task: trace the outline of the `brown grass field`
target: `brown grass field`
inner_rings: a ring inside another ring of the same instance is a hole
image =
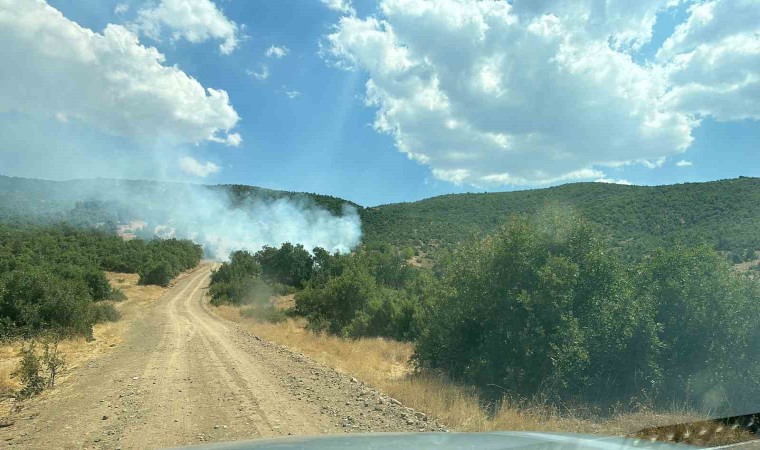
[[[636,433],[643,429],[703,420],[705,415],[675,408],[671,411],[657,412],[641,408],[636,412],[625,412],[606,418],[595,417],[584,410],[558,409],[541,404],[512,404],[504,402],[493,416],[489,416],[483,409],[475,391],[436,377],[415,374],[409,360],[413,350],[412,344],[377,338],[350,340],[308,330],[303,320],[290,318],[277,324],[264,322],[240,314],[244,308],[225,305],[211,308],[217,314],[240,325],[255,335],[306,355],[343,373],[352,375],[385,392],[408,406],[425,412],[435,417],[453,431],[534,431],[582,433],[627,436],[668,441],[678,437],[667,428],[642,434]],[[715,445],[751,439],[752,435],[727,429],[717,433],[710,423],[703,423],[682,442]],[[275,298],[273,302],[279,308],[293,305],[292,295],[287,298]]]

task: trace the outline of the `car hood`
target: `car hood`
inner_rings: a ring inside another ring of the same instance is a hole
[[[636,439],[588,435],[528,432],[489,432],[467,433],[445,432],[447,433],[382,433],[289,437],[199,445],[185,448],[196,450],[212,450],[275,449],[280,450],[303,449],[368,449],[387,450],[416,449],[424,450],[471,449],[493,450],[508,449],[597,449],[601,450],[654,448],[659,449],[687,449],[692,447],[681,445],[659,443]]]

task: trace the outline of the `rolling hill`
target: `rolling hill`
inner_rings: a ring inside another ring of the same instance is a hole
[[[634,186],[599,183],[578,183],[549,188],[513,192],[445,195],[416,202],[392,204],[362,210],[365,242],[387,241],[402,245],[417,246],[432,243],[447,246],[462,240],[475,233],[488,232],[506,220],[510,214],[532,214],[550,206],[565,208],[599,225],[609,233],[613,241],[637,254],[652,245],[667,245],[680,240],[686,243],[706,242],[714,245],[720,250],[743,251],[749,248],[760,249],[760,178],[742,177],[711,182],[656,186]]]
[[[344,199],[316,194],[272,190],[258,187],[237,185],[206,186],[210,191],[228,193],[234,206],[241,207],[250,199],[273,200],[284,198],[312,203],[340,215],[345,205],[356,207],[361,217],[365,243],[389,243],[429,250],[450,247],[474,234],[489,232],[507,220],[511,214],[533,214],[550,207],[568,211],[581,216],[603,228],[611,238],[614,246],[619,247],[632,257],[639,257],[653,246],[665,246],[680,242],[691,244],[705,242],[740,256],[749,249],[760,250],[760,178],[742,177],[720,181],[659,186],[632,186],[597,183],[577,183],[548,188],[512,192],[444,195],[415,202],[391,204],[366,208]],[[129,188],[131,192],[152,192],[176,189],[184,185],[173,183],[97,179],[60,182],[0,176],[0,222],[48,222],[64,221],[82,225],[129,220],[134,213],[126,203],[115,204],[104,201],[99,193]]]

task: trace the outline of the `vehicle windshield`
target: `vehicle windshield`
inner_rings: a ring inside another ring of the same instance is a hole
[[[558,433],[580,439],[607,437],[708,446],[727,445],[760,438],[760,166],[760,5],[757,0],[258,0],[0,0],[0,442],[14,448],[164,448],[272,438],[377,433],[506,432],[495,436],[514,446],[533,445]],[[423,446],[401,438],[376,445]]]

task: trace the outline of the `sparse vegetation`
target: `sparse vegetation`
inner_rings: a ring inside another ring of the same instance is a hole
[[[40,393],[44,390],[46,383],[43,373],[43,364],[38,353],[36,341],[32,340],[24,344],[19,352],[21,357],[20,364],[17,373],[23,387],[18,394],[18,398],[27,398]]]

